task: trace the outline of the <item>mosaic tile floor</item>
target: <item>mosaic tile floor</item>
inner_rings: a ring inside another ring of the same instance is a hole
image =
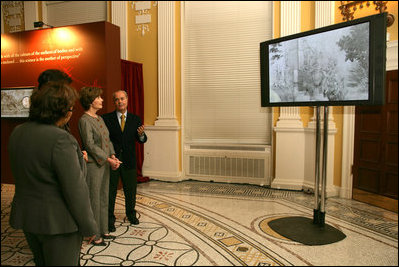
[[[347,236],[343,240],[331,244],[316,246],[308,246],[291,240],[278,234],[268,226],[268,222],[277,218],[292,216],[313,217],[314,196],[301,192],[269,189],[258,186],[187,181],[176,183],[170,183],[152,180],[138,185],[137,208],[140,224],[135,226],[128,224],[124,215],[124,198],[122,190],[118,192],[116,209],[117,215],[116,232],[117,238],[113,241],[107,241],[107,247],[97,247],[84,244],[81,253],[81,265],[86,266],[124,265],[149,266],[270,266],[282,265],[323,266],[331,265],[344,266],[398,266],[398,215],[394,213],[356,201],[329,197],[326,202],[326,223],[343,232]],[[1,200],[1,265],[21,266],[33,266],[32,256],[21,231],[12,229],[7,222],[13,191],[13,185],[2,185]]]

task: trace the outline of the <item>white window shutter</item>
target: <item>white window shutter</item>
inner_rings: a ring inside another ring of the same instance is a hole
[[[73,25],[94,22],[103,21],[107,21],[107,1],[44,1],[47,9],[47,21],[44,21],[45,23],[55,27]]]
[[[184,6],[183,33],[184,53],[183,57],[184,75],[184,106],[185,142],[271,144],[271,108],[261,108],[260,71],[260,43],[272,38],[272,3],[268,1],[187,1]]]

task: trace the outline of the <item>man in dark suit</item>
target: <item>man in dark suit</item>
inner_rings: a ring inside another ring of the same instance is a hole
[[[141,122],[140,117],[131,113],[127,112],[128,97],[126,91],[119,90],[113,93],[113,98],[116,110],[110,113],[104,114],[102,117],[109,131],[111,141],[114,147],[116,157],[122,162],[120,166],[117,170],[111,170],[110,176],[109,195],[108,227],[110,232],[115,232],[115,217],[114,212],[115,202],[119,177],[121,177],[122,181],[125,198],[125,203],[126,215],[131,224],[137,225],[140,222],[136,216],[135,206],[136,202],[137,176],[135,142],[146,143],[147,137],[144,131],[144,127]]]

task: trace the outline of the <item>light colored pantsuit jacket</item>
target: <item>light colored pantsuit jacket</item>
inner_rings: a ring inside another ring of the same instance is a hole
[[[85,113],[80,119],[78,124],[80,134],[82,141],[83,150],[87,151],[89,160],[87,164],[87,182],[90,193],[90,198],[94,215],[98,225],[97,233],[97,238],[100,238],[104,234],[108,233],[108,207],[109,185],[109,179],[110,167],[106,159],[115,153],[114,148],[109,138],[109,132],[101,117],[94,118]]]

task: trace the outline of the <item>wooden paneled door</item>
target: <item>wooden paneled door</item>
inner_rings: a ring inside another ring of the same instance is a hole
[[[398,213],[398,70],[387,72],[386,83],[386,101],[384,106],[362,106],[356,107],[354,151],[353,180],[353,199],[361,201],[393,211]]]

